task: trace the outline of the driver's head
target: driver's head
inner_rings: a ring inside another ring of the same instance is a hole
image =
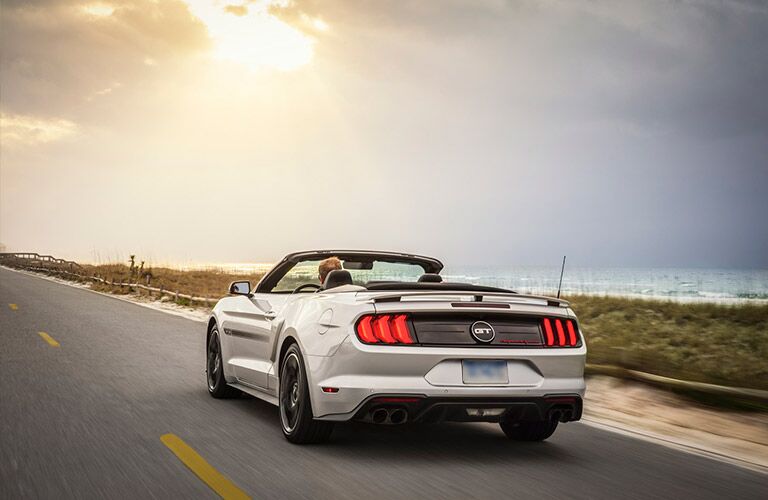
[[[342,269],[342,265],[340,259],[336,257],[330,257],[320,262],[319,267],[319,279],[321,284],[323,284],[328,274],[333,270],[338,270]]]

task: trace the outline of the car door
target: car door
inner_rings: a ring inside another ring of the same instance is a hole
[[[285,295],[256,293],[249,296],[240,296],[230,307],[223,321],[224,334],[229,336],[233,347],[229,362],[238,381],[247,385],[265,389],[268,387],[268,376],[272,367],[271,354],[274,341],[274,328],[273,321],[285,302]]]

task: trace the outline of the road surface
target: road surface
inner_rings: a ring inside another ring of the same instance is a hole
[[[454,424],[393,428],[354,424],[337,427],[331,444],[301,447],[289,444],[281,435],[277,408],[248,396],[234,400],[214,400],[207,395],[204,372],[204,324],[105,296],[0,268],[0,498],[216,498],[216,494],[159,439],[173,433],[234,484],[253,498],[357,498],[538,498],[768,498],[768,475],[576,423],[561,426],[550,441],[543,443],[510,443],[496,426],[488,424]]]

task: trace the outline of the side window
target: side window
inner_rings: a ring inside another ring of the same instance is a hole
[[[272,292],[288,292],[292,291],[297,287],[301,285],[310,283],[320,285],[318,271],[320,260],[315,261],[305,261],[299,263],[283,276],[273,289]]]

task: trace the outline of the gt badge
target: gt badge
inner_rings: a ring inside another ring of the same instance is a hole
[[[479,342],[486,343],[492,342],[495,337],[495,331],[492,326],[488,323],[483,321],[477,321],[471,325],[470,330],[472,337]]]

